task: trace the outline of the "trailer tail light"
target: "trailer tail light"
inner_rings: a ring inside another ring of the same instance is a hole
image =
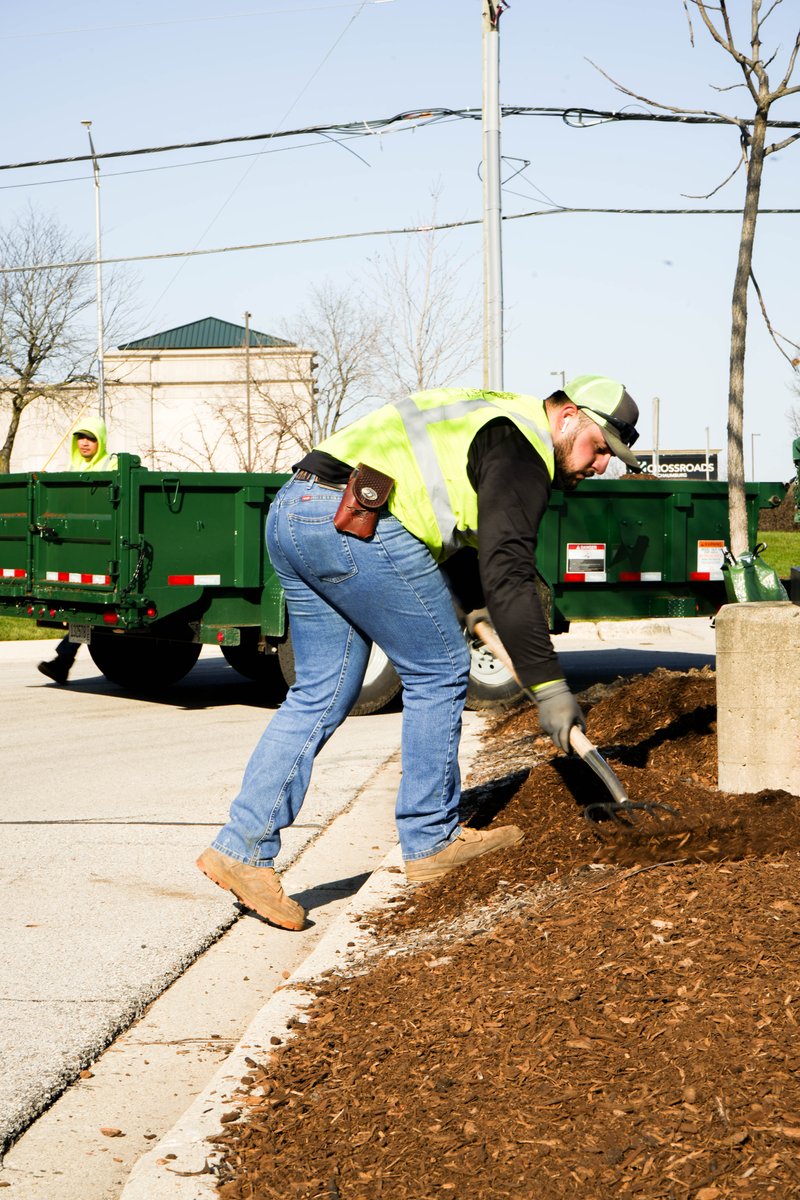
[[[116,625],[119,620],[119,615],[115,612],[107,612],[103,614],[103,622],[108,625]]]
[[[56,609],[50,609],[49,612],[50,617],[53,618],[56,616]]]
[[[34,606],[32,605],[28,605],[27,608],[27,614],[29,615],[33,615],[34,611]]]
[[[157,609],[154,605],[150,605],[146,610],[146,616],[154,619],[157,615]]]

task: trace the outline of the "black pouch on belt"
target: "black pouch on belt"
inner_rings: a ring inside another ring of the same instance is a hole
[[[334,527],[341,532],[351,534],[362,539],[368,539],[375,533],[380,508],[384,506],[395,482],[391,477],[360,462],[351,474],[341,502],[333,519]]]

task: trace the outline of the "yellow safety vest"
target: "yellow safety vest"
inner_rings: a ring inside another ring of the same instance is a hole
[[[443,560],[463,545],[477,545],[477,495],[467,476],[467,455],[474,436],[486,424],[501,417],[512,420],[541,457],[552,481],[554,472],[552,439],[543,400],[521,394],[459,389],[436,389],[416,393],[402,401],[386,405],[329,436],[317,448],[354,467],[359,461],[387,474],[396,481],[388,502],[389,511],[414,535],[424,542],[438,562]]]

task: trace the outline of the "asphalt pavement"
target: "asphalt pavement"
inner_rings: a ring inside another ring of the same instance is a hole
[[[128,697],[100,676],[85,650],[79,655],[69,686],[57,687],[36,671],[36,662],[52,653],[53,642],[0,643],[0,718],[5,734],[0,763],[4,784],[0,806],[0,886],[3,898],[0,961],[0,1143],[4,1148],[233,923],[237,916],[230,895],[211,885],[193,863],[225,818],[249,754],[274,710],[261,705],[257,686],[238,677],[214,648],[206,652],[190,675],[160,703]],[[285,872],[338,815],[349,809],[373,776],[398,758],[400,710],[348,721],[322,751],[301,819],[286,835],[278,867]],[[361,870],[368,871],[385,853],[394,837],[390,802],[387,820]],[[323,878],[334,893],[360,886],[364,873],[348,879],[331,870]],[[226,1027],[220,1039],[231,1041]]]

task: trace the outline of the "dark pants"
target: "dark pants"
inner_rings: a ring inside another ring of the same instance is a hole
[[[56,655],[59,661],[69,670],[73,665],[79,649],[80,643],[70,641],[67,634],[58,644],[56,651]]]

